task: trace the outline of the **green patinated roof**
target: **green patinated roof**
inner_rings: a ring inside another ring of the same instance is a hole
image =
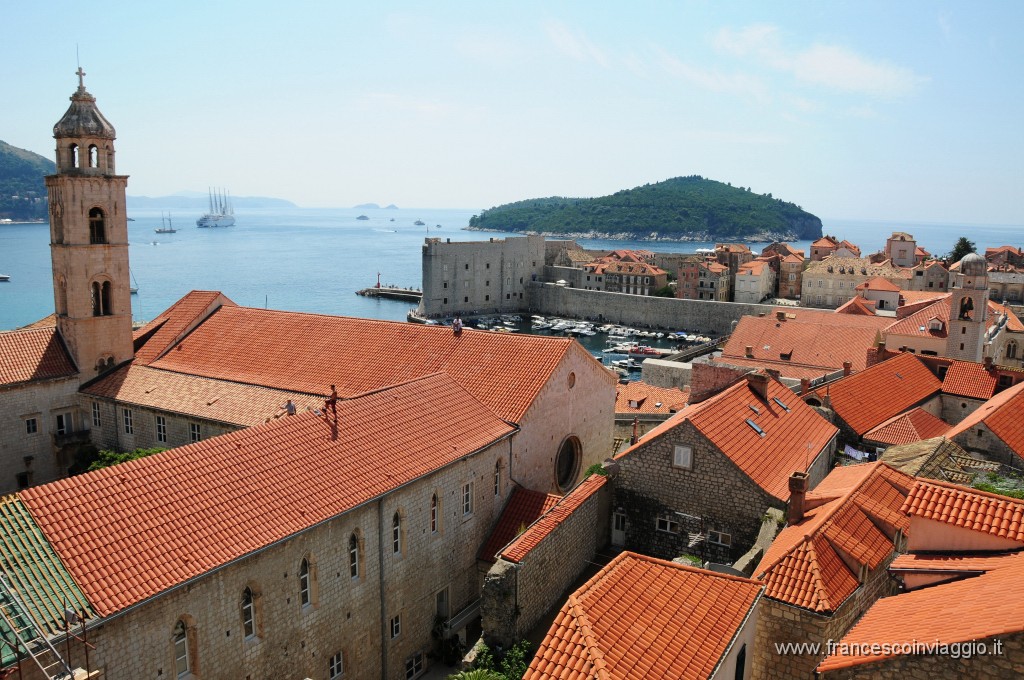
[[[95,614],[88,602],[65,568],[27,509],[16,495],[0,497],[0,570],[8,586],[13,589],[32,617],[32,625],[49,637],[64,632],[64,609],[71,607],[91,619]],[[0,668],[15,661],[13,643],[15,639],[4,619],[0,616]],[[0,601],[9,612],[7,593],[0,586]]]

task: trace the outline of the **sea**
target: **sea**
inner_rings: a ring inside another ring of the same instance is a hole
[[[131,275],[138,293],[132,296],[133,316],[138,321],[150,320],[191,290],[220,290],[238,305],[294,311],[405,321],[410,303],[357,296],[356,291],[377,284],[420,288],[422,248],[425,237],[470,242],[518,235],[465,230],[474,209],[325,209],[277,208],[236,212],[236,226],[220,228],[196,228],[197,214],[171,214],[175,234],[157,234],[154,230],[163,224],[160,210],[132,212],[128,228]],[[33,322],[54,311],[48,225],[43,223],[0,224],[0,274],[10,275],[10,281],[0,283],[0,330],[13,329]],[[914,234],[919,245],[937,256],[950,251],[958,238],[966,235],[982,253],[987,246],[1022,245],[1024,226],[917,223],[890,221],[823,220],[825,232],[856,243],[865,254],[881,249],[893,230]],[[715,243],[578,239],[582,248],[604,250],[639,248],[662,252],[694,252],[699,248],[712,248]],[[794,243],[809,253],[810,240]],[[748,245],[757,253],[765,244],[753,243]]]

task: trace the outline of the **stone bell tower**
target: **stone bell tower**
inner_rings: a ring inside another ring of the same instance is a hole
[[[126,206],[127,176],[115,174],[114,149],[115,129],[96,107],[95,98],[85,90],[83,80],[84,72],[78,68],[79,86],[71,98],[71,106],[53,129],[56,146],[56,174],[45,177],[49,201],[52,271],[57,325],[84,379],[88,379],[133,357],[132,323]]]
[[[951,289],[949,328],[947,338],[946,357],[976,362],[982,361],[984,348],[985,333],[988,323],[988,288],[987,263],[984,258],[976,253],[969,253],[961,261]]]

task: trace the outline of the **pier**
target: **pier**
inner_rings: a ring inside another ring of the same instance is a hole
[[[356,291],[356,295],[385,298],[419,303],[422,297],[422,291],[408,288],[380,286],[381,287],[372,287]]]

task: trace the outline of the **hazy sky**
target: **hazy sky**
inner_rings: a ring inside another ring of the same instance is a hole
[[[0,110],[0,140],[53,158],[52,129],[76,87],[76,45],[88,89],[117,130],[117,171],[130,175],[128,195],[157,196],[224,185],[236,196],[282,197],[305,207],[344,207],[367,201],[409,207],[485,208],[511,200],[552,195],[595,196],[680,175],[698,174],[795,202],[820,217],[1024,224],[1024,2],[808,1],[546,2],[317,2],[309,1],[9,2],[3,3],[0,75],[5,100]]]

